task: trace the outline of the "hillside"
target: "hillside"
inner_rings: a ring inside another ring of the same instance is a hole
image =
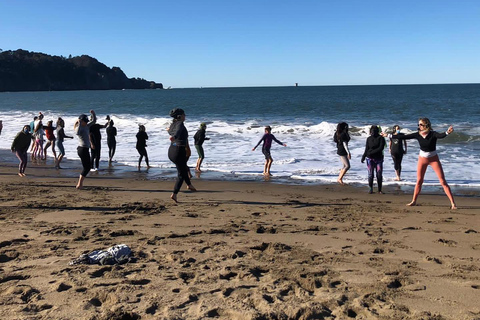
[[[32,52],[19,49],[15,51],[0,51],[0,92],[5,91],[50,91],[83,90],[140,89],[163,89],[163,84],[139,78],[128,78],[122,70],[118,67],[109,68],[98,60],[87,55],[66,58],[62,56],[53,56],[42,53]]]

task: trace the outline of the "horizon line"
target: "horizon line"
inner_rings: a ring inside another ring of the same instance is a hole
[[[294,83],[293,85],[271,85],[233,86],[203,86],[181,87],[174,87],[170,86],[166,87],[164,85],[164,90],[179,89],[215,89],[238,88],[272,88],[295,87],[340,87],[363,86],[419,86],[426,85],[424,86],[435,85],[476,85],[480,84],[480,82],[452,82],[450,83],[402,83],[380,84],[335,84],[313,85],[302,85]]]

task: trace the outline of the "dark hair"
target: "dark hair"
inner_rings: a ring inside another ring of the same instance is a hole
[[[370,135],[378,136],[379,134],[379,129],[378,125],[372,125],[370,128]]]
[[[88,123],[88,116],[84,114],[81,114],[78,118],[78,119],[87,123]]]
[[[342,123],[338,123],[336,133],[336,137],[338,142],[342,141],[341,140],[340,138],[343,133],[345,133],[347,136],[349,142],[350,138],[350,137],[348,133],[348,124],[345,122],[340,122]]]
[[[171,110],[169,114],[170,116],[171,117],[175,119],[179,118],[179,116],[181,116],[185,114],[184,110],[180,108],[175,108]]]
[[[266,126],[265,129],[267,131],[270,133],[272,129],[271,126]]]
[[[395,133],[395,128],[396,128],[400,129],[400,126],[398,125],[394,125],[392,128],[392,129]]]

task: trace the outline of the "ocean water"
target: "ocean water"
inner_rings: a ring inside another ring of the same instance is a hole
[[[371,124],[380,125],[384,131],[399,123],[405,133],[416,130],[418,117],[429,117],[436,131],[443,131],[453,124],[455,132],[439,142],[437,148],[447,179],[452,186],[480,188],[480,84],[458,84],[451,85],[334,86],[307,87],[217,88],[202,88],[159,90],[145,90],[0,93],[0,118],[3,122],[0,144],[0,149],[9,149],[14,135],[40,111],[45,114],[45,123],[60,116],[66,121],[66,135],[73,135],[73,125],[79,114],[95,110],[101,124],[109,114],[118,130],[117,147],[114,166],[136,169],[138,155],[135,147],[138,124],[145,124],[149,137],[147,149],[152,167],[149,173],[152,177],[170,176],[176,172],[167,155],[169,139],[166,129],[171,121],[167,113],[174,107],[182,107],[187,114],[186,126],[188,130],[193,153],[189,163],[194,168],[197,157],[193,144],[193,137],[201,122],[207,122],[207,135],[210,139],[204,145],[206,157],[203,164],[202,178],[241,180],[262,180],[264,158],[260,148],[251,151],[263,134],[265,124],[272,126],[274,135],[288,146],[272,145],[273,164],[271,181],[282,183],[311,184],[335,183],[341,166],[335,144],[332,139],[337,123],[343,121],[349,123],[352,140],[349,145],[352,155],[352,167],[345,177],[347,183],[366,184],[367,166],[360,161]],[[384,185],[411,186],[415,184],[418,143],[411,139],[403,163],[402,181],[396,183],[393,163],[385,148]],[[68,139],[64,142],[67,159],[79,159],[76,153],[77,141]],[[100,169],[107,168],[108,152],[104,133]],[[433,171],[428,169],[425,185],[438,186],[438,181]]]

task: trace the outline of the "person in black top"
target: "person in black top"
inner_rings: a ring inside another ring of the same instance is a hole
[[[452,126],[449,127],[446,132],[441,133],[433,131],[430,120],[427,118],[420,118],[418,122],[418,131],[411,134],[401,135],[388,135],[385,133],[381,134],[385,137],[388,136],[389,138],[402,140],[409,139],[415,139],[419,142],[420,150],[417,167],[417,179],[412,201],[407,206],[415,206],[421,190],[427,168],[430,165],[436,173],[445,192],[451,203],[451,209],[457,209],[452,192],[445,178],[444,172],[437,153],[436,150],[436,144],[438,139],[442,139],[454,131]]]
[[[90,128],[90,132],[91,152],[91,170],[96,171],[98,170],[101,153],[101,133],[100,129],[106,128],[108,126],[108,122],[103,125],[101,125],[97,123],[93,124]]]
[[[340,157],[343,164],[343,168],[342,168],[338,177],[337,182],[343,185],[344,184],[343,179],[344,176],[350,168],[350,162],[351,156],[350,152],[348,148],[348,142],[350,141],[350,137],[348,131],[348,123],[342,122],[337,125],[337,129],[334,135],[333,139],[337,146],[337,153]]]
[[[138,168],[139,170],[141,166],[141,162],[143,158],[144,157],[145,157],[145,161],[148,169],[150,168],[149,164],[149,160],[146,148],[147,147],[146,142],[147,139],[148,141],[148,136],[144,125],[139,125],[139,130],[137,134],[136,135],[137,140],[136,147],[137,150],[140,155],[138,163]]]
[[[25,170],[27,166],[28,159],[27,152],[31,142],[31,138],[30,127],[29,125],[25,125],[22,130],[17,134],[12,143],[11,147],[11,151],[16,153],[16,155],[20,162],[18,175],[21,177],[26,177]]]
[[[177,108],[170,110],[170,116],[174,119],[168,130],[171,143],[168,152],[169,159],[175,164],[177,171],[177,179],[171,197],[173,201],[177,202],[177,195],[184,181],[187,185],[187,188],[191,191],[196,191],[196,190],[191,183],[189,175],[189,170],[187,164],[187,154],[191,153],[188,141],[188,132],[184,124],[185,118],[186,116],[184,110]]]
[[[407,141],[405,140],[402,141],[398,139],[390,139],[389,146],[389,150],[391,155],[394,162],[394,167],[396,175],[395,181],[401,181],[401,165],[403,157],[407,152]],[[400,125],[393,125],[393,131],[395,135],[404,135],[400,131]]]
[[[114,128],[114,121],[109,118],[111,117],[107,116],[107,120],[110,120],[106,129],[107,137],[107,143],[109,150],[109,164],[111,164],[114,155],[116,150],[116,140],[117,130],[115,126]]]
[[[194,144],[198,154],[198,157],[195,170],[197,172],[201,172],[201,165],[204,159],[204,155],[203,144],[205,140],[209,140],[211,139],[206,137],[206,130],[207,126],[205,122],[200,124],[200,129],[195,133],[194,138]]]
[[[64,120],[60,117],[57,119],[57,123],[56,130],[57,134],[56,145],[59,150],[57,161],[55,166],[57,169],[61,169],[60,164],[63,159],[65,155],[65,150],[63,144],[65,138],[68,138],[73,139],[73,136],[67,136],[64,131],[65,124]]]
[[[373,192],[373,184],[374,176],[376,173],[378,189],[378,193],[382,194],[383,168],[383,164],[384,158],[383,151],[385,147],[386,143],[384,138],[379,134],[379,127],[373,124],[370,129],[370,136],[367,138],[365,150],[361,160],[363,164],[366,158],[367,162],[368,174],[369,193],[372,194]]]

